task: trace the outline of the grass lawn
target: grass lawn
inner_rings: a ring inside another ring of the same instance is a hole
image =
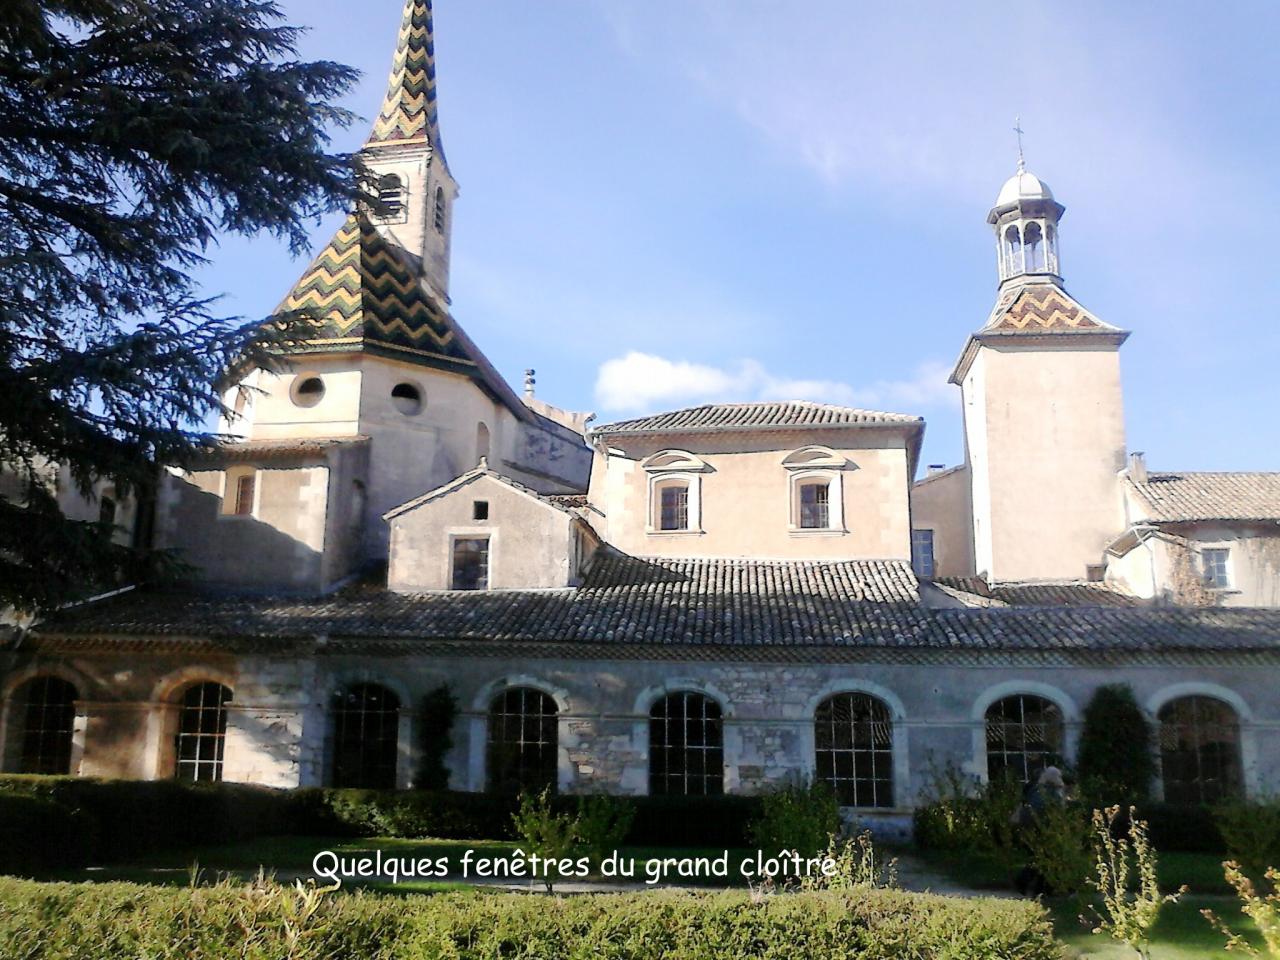
[[[1212,928],[1199,911],[1205,907],[1212,909],[1256,946],[1261,946],[1261,940],[1252,924],[1240,914],[1235,901],[1217,897],[1205,898],[1188,896],[1175,905],[1165,905],[1151,936],[1151,960],[1201,960],[1238,958],[1240,954],[1226,952],[1224,945],[1224,937]],[[1132,950],[1105,934],[1093,935],[1078,919],[1079,914],[1074,904],[1060,903],[1050,904],[1057,934],[1077,957],[1093,960],[1132,960],[1136,956]]]

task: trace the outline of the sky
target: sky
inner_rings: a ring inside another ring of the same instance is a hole
[[[537,369],[538,397],[565,408],[596,411],[599,422],[717,400],[806,399],[921,415],[927,422],[923,463],[955,464],[964,458],[958,389],[945,383],[967,336],[983,324],[997,295],[994,243],[985,215],[1016,163],[1015,117],[1022,118],[1027,164],[1068,208],[1061,225],[1062,270],[1068,290],[1100,319],[1133,332],[1122,353],[1128,443],[1156,470],[1280,470],[1280,81],[1274,68],[1280,13],[1276,2],[873,3],[825,0],[435,0],[436,50],[442,137],[461,195],[454,212],[452,313],[517,390],[526,367]],[[365,76],[344,104],[370,119],[380,106],[401,13],[401,0],[281,0],[289,21],[308,28],[301,54],[353,64]],[[268,315],[307,265],[274,240],[229,238],[214,252],[201,282],[245,318]],[[354,151],[368,132],[364,123],[336,135],[335,148]],[[313,243],[326,243],[340,216],[315,225]]]

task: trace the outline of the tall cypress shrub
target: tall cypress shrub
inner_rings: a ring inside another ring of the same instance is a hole
[[[1155,772],[1154,735],[1152,726],[1137,702],[1131,687],[1125,683],[1098,687],[1085,710],[1077,766],[1083,796],[1096,805],[1133,804],[1148,801]]]

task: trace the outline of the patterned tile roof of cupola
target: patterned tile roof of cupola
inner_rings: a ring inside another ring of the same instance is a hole
[[[1045,282],[1013,285],[1002,291],[982,333],[1033,333],[1119,332],[1117,328],[1103,322],[1088,311],[1056,283]]]
[[[420,270],[411,255],[385,240],[365,216],[352,213],[320,252],[276,311],[304,313],[315,327],[316,338],[307,344],[309,351],[366,349],[447,368],[472,370],[477,366],[458,330],[421,283]]]
[[[370,135],[367,145],[374,146],[404,143],[425,143],[444,160],[438,122],[433,20],[431,0],[406,0],[387,90],[381,110]]]

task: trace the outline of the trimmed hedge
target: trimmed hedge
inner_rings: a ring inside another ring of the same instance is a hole
[[[37,776],[0,776],[0,873],[28,873],[42,869],[120,861],[175,847],[228,843],[262,836],[292,834],[458,839],[514,839],[512,818],[517,806],[516,797],[446,791],[386,791],[308,788],[285,790],[234,784],[109,780]],[[750,824],[761,812],[761,799],[749,797],[618,797],[635,812],[626,843],[645,846],[747,847]],[[568,811],[576,811],[578,797],[564,795],[554,802]]]
[[[456,894],[408,898],[362,894],[320,894],[268,884],[246,886],[227,883],[196,889],[153,888],[126,884],[79,885],[0,880],[0,960],[39,957],[43,960],[132,960],[136,958],[263,958],[376,960],[382,958],[477,960],[499,957],[573,958],[739,960],[743,958],[875,960],[906,957],[957,960],[1057,960],[1061,950],[1044,909],[1033,902],[1002,900],[970,900],[875,890],[755,898],[743,893],[701,895],[668,891],[559,898],[485,894]]]

